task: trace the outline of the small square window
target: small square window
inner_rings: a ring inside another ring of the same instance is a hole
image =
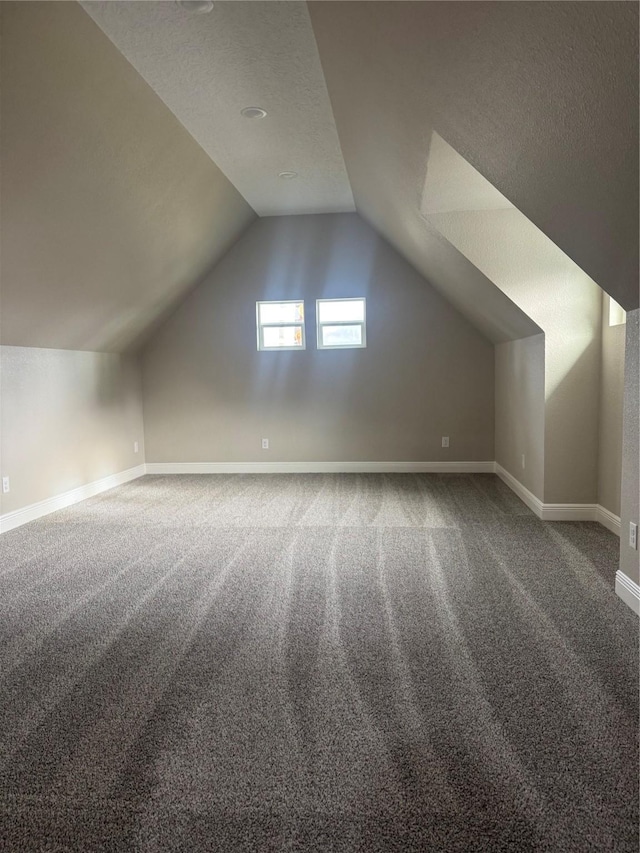
[[[366,304],[364,298],[345,298],[343,299],[317,299],[317,344],[319,349],[356,348],[366,347]]]
[[[305,349],[304,301],[289,301],[256,302],[257,342],[258,350],[296,350]]]
[[[609,327],[626,323],[626,312],[613,298],[609,297]]]

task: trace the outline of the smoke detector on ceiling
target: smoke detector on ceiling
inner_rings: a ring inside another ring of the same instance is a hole
[[[298,175],[298,173],[294,171],[283,171],[278,174],[278,178],[289,180],[296,178]]]
[[[178,6],[182,9],[192,14],[203,14],[211,12],[214,6],[213,0],[176,0]]]

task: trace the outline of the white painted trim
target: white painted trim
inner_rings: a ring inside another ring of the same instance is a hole
[[[495,472],[539,518],[543,518],[543,510],[544,506],[543,502],[539,499],[505,469],[501,465],[495,462]]]
[[[619,569],[616,573],[615,588],[616,594],[638,615],[640,615],[640,586],[633,581],[621,571]]]
[[[599,504],[596,508],[596,520],[616,535],[620,536],[621,530],[621,521],[620,517],[614,514]]]
[[[84,485],[63,493],[0,516],[0,534],[37,519],[120,485],[145,475],[146,471],[146,465],[142,464],[137,466]]]
[[[544,503],[532,493],[502,466],[496,463],[495,472],[521,499],[542,521],[597,521],[615,534],[620,535],[620,518],[599,504]]]
[[[263,474],[298,473],[478,473],[494,473],[494,461],[474,462],[404,462],[400,461],[378,462],[321,462],[213,462],[191,463],[146,463],[146,474],[212,474],[229,473],[250,474],[259,473]]]
[[[542,513],[540,517],[546,521],[596,521],[597,509],[597,504],[576,504],[546,503],[542,505]]]
[[[545,521],[564,520],[598,521],[614,533],[620,536],[620,518],[601,506],[593,504],[544,504],[505,469],[494,461],[466,462],[409,462],[403,461],[365,462],[225,462],[193,463],[146,463],[104,478],[53,497],[0,516],[0,534],[147,474],[230,474],[333,473],[496,473],[523,501],[538,517]]]

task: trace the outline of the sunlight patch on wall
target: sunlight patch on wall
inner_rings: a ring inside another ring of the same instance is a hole
[[[550,397],[564,380],[587,349],[598,339],[600,332],[601,290],[572,260],[438,134],[433,132],[420,207],[421,215],[501,290],[545,332],[547,345],[546,397]]]
[[[515,206],[501,193],[438,134],[434,132],[431,139],[426,177],[420,205],[420,213],[426,218],[434,214],[455,211],[511,209]]]
[[[608,323],[609,327],[626,324],[626,311],[612,298],[608,296]]]

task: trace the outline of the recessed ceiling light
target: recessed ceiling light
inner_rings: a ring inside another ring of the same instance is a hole
[[[266,117],[267,113],[264,109],[257,107],[246,107],[241,110],[241,115],[246,118],[251,119],[260,119]]]
[[[279,179],[280,178],[285,179],[293,179],[297,177],[298,173],[294,171],[283,171],[278,174]]]
[[[203,14],[211,12],[214,6],[213,0],[177,0],[177,5],[186,11],[193,14]]]

